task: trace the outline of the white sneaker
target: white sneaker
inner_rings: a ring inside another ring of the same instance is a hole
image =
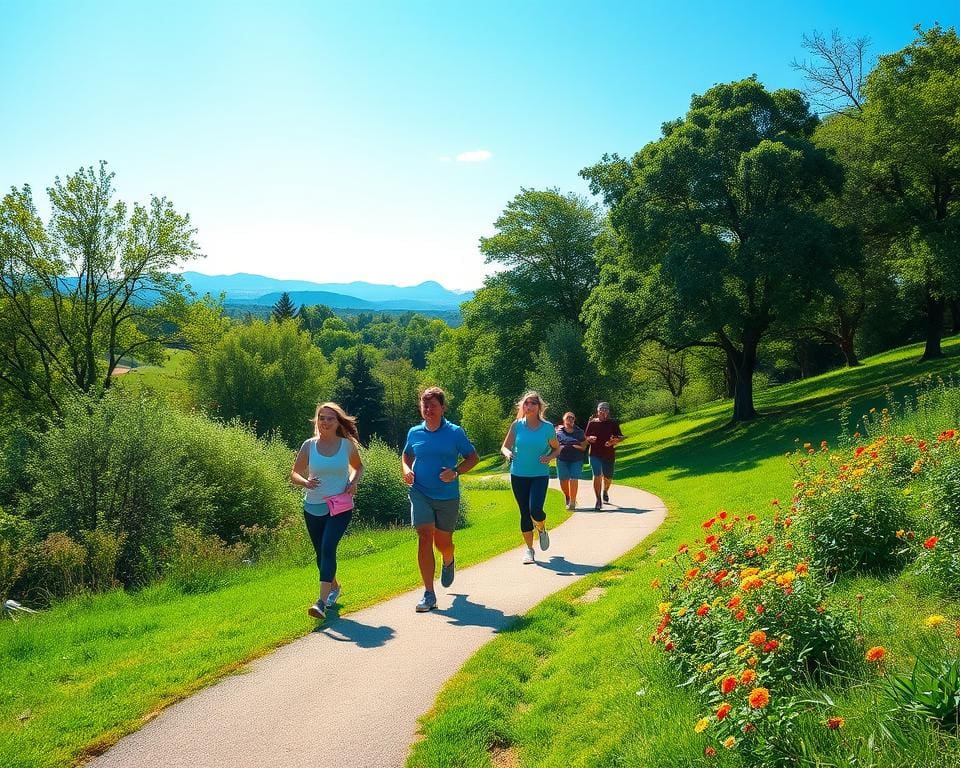
[[[531,564],[535,563],[535,554],[533,548],[527,549],[522,562],[524,564]]]

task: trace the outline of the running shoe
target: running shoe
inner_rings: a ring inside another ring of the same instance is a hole
[[[535,554],[533,548],[528,548],[524,556],[522,563],[525,564],[531,564],[535,563]]]
[[[609,497],[608,493],[605,489],[603,492],[603,501],[607,503],[609,503]]]
[[[338,586],[332,589],[328,596],[325,604],[327,609],[333,607],[336,603],[341,593],[341,586]]]
[[[540,549],[544,551],[548,550],[550,545],[550,540],[547,531],[544,526],[544,528],[538,530],[538,537]]]
[[[307,610],[308,615],[314,618],[322,620],[326,618],[325,606],[319,598],[316,603],[310,606]]]
[[[441,585],[446,588],[450,587],[454,580],[455,572],[455,561],[451,560],[450,564],[442,564],[440,579]]]
[[[426,612],[437,608],[437,599],[435,593],[429,591],[425,591],[422,598],[415,607],[416,612]]]

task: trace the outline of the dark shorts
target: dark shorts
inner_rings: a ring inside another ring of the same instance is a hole
[[[612,479],[614,475],[615,458],[608,459],[592,456],[590,456],[590,463],[592,472],[594,477],[601,476]]]
[[[459,518],[459,499],[442,500],[430,498],[411,486],[408,490],[411,507],[411,524],[415,527],[426,525],[433,525],[439,530],[451,533],[455,531]]]

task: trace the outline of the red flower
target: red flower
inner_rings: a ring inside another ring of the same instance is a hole
[[[699,617],[703,617],[707,615],[710,610],[710,605],[704,604],[698,608],[696,612]]]
[[[886,657],[887,653],[886,649],[882,645],[869,648],[865,654],[865,659],[870,662],[880,662]]]
[[[712,527],[716,520],[716,518],[712,518],[701,524],[704,529],[708,529]]]
[[[712,746],[707,746],[704,751],[705,756],[710,757],[714,757],[717,753],[716,749]]]
[[[828,729],[835,730],[839,729],[843,727],[845,723],[844,717],[834,716],[836,717],[831,717],[826,720],[825,724]]]
[[[923,548],[930,550],[934,549],[939,540],[937,536],[931,536],[923,542]]]
[[[721,692],[726,695],[732,692],[737,686],[737,680],[735,676],[730,675],[722,679],[720,686]]]
[[[727,702],[723,702],[718,708],[716,712],[717,721],[721,721],[726,718],[731,711],[733,707]]]
[[[777,640],[771,639],[766,642],[763,647],[763,652],[772,652],[778,649],[780,644]]]

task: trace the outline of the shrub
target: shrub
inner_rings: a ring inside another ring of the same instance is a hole
[[[922,468],[923,482],[926,488],[926,496],[933,514],[955,527],[960,526],[960,441],[957,430],[951,429],[940,433],[925,457],[927,466]]]
[[[63,532],[55,532],[48,535],[40,544],[39,553],[43,570],[47,576],[49,589],[53,595],[74,595],[83,587],[83,570],[86,560],[86,551],[82,545],[74,541]]]
[[[891,571],[904,565],[906,558],[898,533],[910,527],[910,504],[904,490],[920,452],[914,439],[879,436],[869,444],[857,446],[850,453],[840,452],[828,453],[825,442],[818,453],[809,445],[800,450],[796,464],[799,476],[793,508],[800,528],[811,545],[813,562],[832,578],[842,573]]]
[[[95,591],[105,591],[117,586],[116,573],[116,568],[125,538],[125,533],[117,534],[105,529],[97,529],[84,532],[82,536],[84,546],[86,550],[85,565],[85,583]]]
[[[401,460],[399,454],[376,436],[370,442],[369,446],[361,451],[364,468],[364,473],[356,494],[356,516],[364,523],[370,525],[401,525],[409,522],[409,497],[400,472]]]

